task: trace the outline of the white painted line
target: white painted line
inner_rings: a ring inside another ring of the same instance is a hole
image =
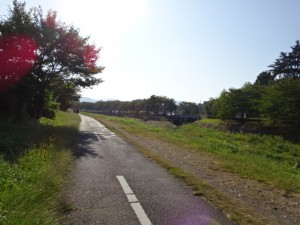
[[[111,138],[116,136],[115,135],[103,135],[107,138]]]
[[[131,205],[135,212],[139,220],[142,225],[151,225],[151,222],[146,214],[144,210],[139,202],[135,202],[137,203],[131,203]]]
[[[98,140],[98,141],[102,143],[102,139],[100,137],[97,133],[98,132],[94,132],[94,133],[96,136]]]
[[[142,225],[152,225],[151,221],[150,220],[146,214],[140,203],[128,184],[124,176],[117,176],[117,178],[119,181],[123,190],[126,195],[129,202],[139,220],[141,224]]]
[[[132,191],[124,177],[125,176],[117,176],[117,178],[119,181],[123,190],[126,195],[129,194],[134,194],[133,191]]]
[[[138,202],[138,201],[137,197],[133,194],[128,194],[126,195],[129,202],[131,203]]]

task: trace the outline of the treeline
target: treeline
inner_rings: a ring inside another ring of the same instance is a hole
[[[56,11],[50,11],[44,16],[41,8],[34,7],[26,11],[25,4],[14,0],[7,16],[0,20],[0,116],[4,117],[7,116],[13,117],[18,120],[29,117],[38,119],[43,116],[49,118],[53,118],[57,109],[66,110],[80,97],[78,92],[81,87],[88,87],[100,83],[101,79],[95,78],[94,74],[101,73],[103,67],[97,65],[100,50],[88,43],[89,38],[79,36],[79,30],[62,22],[57,20]]]
[[[85,102],[78,102],[74,104],[74,108],[82,110],[96,111],[106,113],[124,113],[141,114],[164,115],[176,114],[197,115],[201,114],[202,105],[191,102],[181,102],[177,105],[173,98],[169,98],[165,96],[160,96],[152,95],[149,99],[141,99],[130,101],[99,101],[95,103]]]
[[[289,124],[300,125],[300,46],[299,41],[296,41],[295,45],[291,47],[291,51],[286,53],[282,52],[279,57],[273,64],[269,66],[270,70],[260,73],[257,77],[255,83],[246,83],[242,88],[231,88],[228,90],[223,90],[218,98],[212,98],[208,101],[204,102],[204,110],[208,117],[212,117],[224,119],[251,118],[256,118],[261,119],[270,124]]]

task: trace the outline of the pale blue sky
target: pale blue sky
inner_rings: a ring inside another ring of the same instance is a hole
[[[282,51],[289,51],[291,46],[300,38],[299,15],[300,0],[132,0],[86,0],[82,1],[66,0],[26,0],[29,7],[41,5],[44,10],[53,9],[57,11],[59,19],[80,28],[82,36],[90,35],[92,40],[97,46],[102,47],[100,64],[107,67],[101,75],[105,82],[91,89],[82,90],[82,96],[97,99],[109,99],[130,100],[150,97],[153,94],[166,96],[179,101],[190,101],[197,102],[207,100],[211,97],[217,97],[223,89],[227,89],[232,87],[239,88],[246,82],[254,82],[259,73],[268,69],[268,65],[272,64]],[[7,7],[12,1],[2,0],[0,4],[0,15],[7,15]]]

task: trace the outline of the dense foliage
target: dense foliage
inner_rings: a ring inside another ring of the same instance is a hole
[[[273,69],[271,71],[274,77],[279,78],[288,78],[299,79],[300,77],[300,44],[298,40],[297,40],[294,46],[291,47],[292,51],[287,53],[283,52],[281,52],[279,58],[271,65],[269,66]]]
[[[44,16],[41,8],[32,8],[27,12],[25,4],[14,0],[12,8],[9,9],[9,15],[0,21],[0,114],[13,115],[17,118],[21,118],[25,115],[35,118],[40,118],[41,116],[54,117],[56,108],[60,107],[63,111],[71,105],[73,101],[79,98],[78,92],[80,87],[88,87],[100,83],[101,79],[95,77],[94,74],[102,73],[103,67],[97,65],[100,50],[88,43],[89,38],[84,38],[79,35],[79,31],[72,26],[68,26],[56,19],[56,12],[50,11]]]
[[[300,45],[298,40],[295,45],[291,47],[291,52],[287,53],[281,53],[279,57],[274,64],[270,65],[271,69],[270,71],[265,71],[259,74],[256,80],[253,84],[247,83],[242,87],[237,89],[233,88],[228,90],[224,90],[218,98],[210,100],[204,103],[204,108],[208,117],[218,117],[224,119],[235,119],[256,118],[260,118],[271,124],[287,124],[300,125],[300,112],[299,114],[300,105]]]
[[[148,114],[157,115],[176,114],[180,114],[199,115],[201,107],[201,104],[198,104],[190,102],[180,102],[178,106],[174,99],[163,96],[159,96],[153,95],[147,99],[139,99],[131,101],[117,101],[119,100],[111,101],[99,101],[95,103],[86,102],[76,103],[74,105],[75,109],[95,111],[106,113],[129,113]]]

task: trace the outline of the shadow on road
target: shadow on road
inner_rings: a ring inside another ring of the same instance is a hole
[[[91,146],[94,142],[95,144],[95,140],[97,140],[94,134],[91,133],[86,131],[80,131],[78,137],[77,145],[74,151],[74,154],[76,158],[84,157],[88,156],[95,157],[100,157]]]

